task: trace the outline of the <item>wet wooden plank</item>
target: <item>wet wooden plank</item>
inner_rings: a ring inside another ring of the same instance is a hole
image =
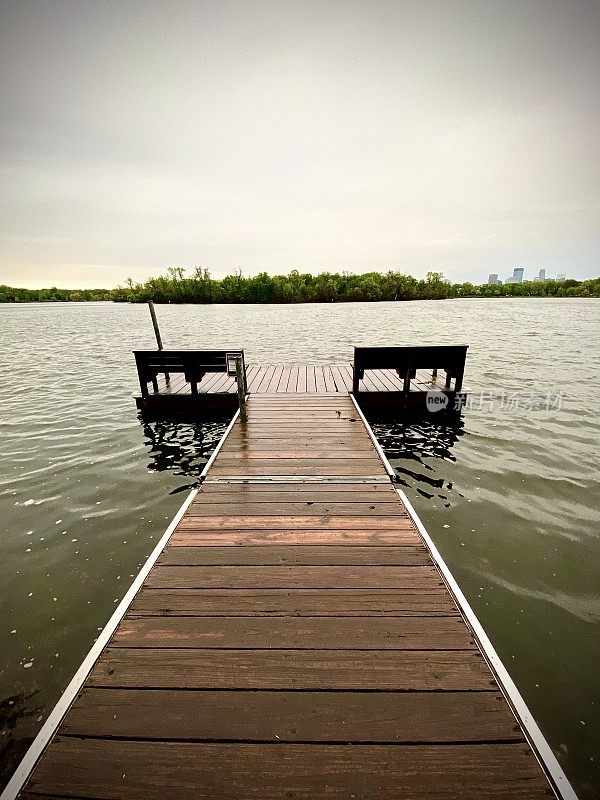
[[[286,392],[285,394],[274,397],[268,397],[257,395],[251,398],[254,406],[263,408],[266,407],[272,408],[282,406],[317,406],[328,407],[332,405],[343,405],[346,407],[353,405],[352,401],[348,395],[344,394],[329,393],[324,395],[319,393],[311,394],[300,394],[293,392]],[[283,371],[290,371],[292,365],[283,365]],[[326,375],[327,367],[323,367],[323,374]]]
[[[356,796],[375,800],[404,797],[434,800],[507,800],[534,800],[549,797],[546,783],[529,747],[521,743],[446,745],[345,745],[152,742],[78,738],[60,736],[40,763],[28,787],[30,791],[114,800],[176,797],[180,800],[238,800],[242,797],[270,800],[292,797],[296,800],[312,800],[323,797],[340,800]]]
[[[326,381],[325,383],[324,369],[323,365],[315,365],[314,369],[315,373],[315,392],[323,393],[327,391]]]
[[[315,435],[319,436],[324,435],[328,438],[332,436],[345,437],[356,432],[363,443],[367,443],[365,439],[361,437],[355,423],[349,420],[341,420],[338,424],[334,422],[318,423],[312,420],[297,420],[294,426],[297,433],[309,436]],[[282,422],[261,420],[256,422],[247,422],[246,430],[255,436],[268,433],[277,435],[283,438],[290,435],[290,421]]]
[[[261,371],[259,367],[255,365],[250,365],[252,366],[247,366],[246,372],[247,384],[249,392],[254,392],[256,387],[256,381],[260,382],[260,373]]]
[[[277,393],[286,393],[289,380],[290,373],[290,369],[291,369],[289,365],[284,365],[282,371],[280,379],[277,388]]]
[[[327,483],[314,484],[306,483],[298,484],[266,482],[262,483],[246,484],[241,483],[236,485],[236,499],[247,498],[251,500],[271,502],[289,502],[307,500],[322,501],[333,500],[337,503],[387,503],[396,502],[397,496],[389,484],[349,484]],[[194,503],[203,501],[204,497],[211,502],[227,502],[232,489],[229,483],[213,483],[207,480],[203,485]]]
[[[339,461],[340,471],[346,461],[352,459],[354,453],[357,458],[376,459],[376,451],[368,446],[365,442],[353,437],[343,438],[339,436],[315,436],[307,437],[303,444],[299,445],[287,435],[281,436],[273,432],[262,434],[251,434],[243,441],[234,436],[224,449],[220,461],[237,461],[243,458],[276,458],[278,452],[282,454],[280,460],[286,460],[290,458],[314,457],[317,452],[322,451],[321,458],[328,460],[334,458]],[[381,477],[381,471],[376,474]]]
[[[307,364],[300,364],[298,367],[298,373],[297,392],[307,392]]]
[[[243,446],[248,449],[265,444],[269,442],[276,445],[281,445],[282,449],[293,446],[300,450],[305,447],[312,446],[319,446],[333,448],[339,447],[349,449],[353,447],[365,447],[365,440],[358,435],[343,435],[336,431],[326,432],[307,432],[300,443],[297,437],[291,435],[290,430],[283,432],[271,428],[259,431],[249,431],[242,437],[235,431],[228,440],[226,452],[230,448]]]
[[[235,465],[223,464],[215,464],[210,471],[213,476],[242,475],[262,477],[271,475],[302,476],[326,476],[375,475],[380,472],[380,468],[375,460],[363,459],[351,462],[350,460],[342,464],[337,461],[332,462],[327,459],[312,459],[308,460],[292,459],[275,461],[268,459],[255,459],[247,463]]]
[[[263,516],[281,515],[300,516],[305,515],[316,516],[347,516],[369,518],[377,516],[394,517],[406,517],[406,512],[398,504],[370,502],[357,503],[349,502],[342,503],[322,501],[279,502],[275,501],[257,502],[247,501],[233,502],[229,504],[205,501],[194,504],[190,508],[188,513],[190,518],[198,516],[205,517],[224,515],[238,517],[242,515]]]
[[[239,649],[235,650],[209,649],[144,648],[140,649],[116,648],[111,646],[106,649],[92,671],[88,682],[89,686],[200,689],[214,688],[322,690],[391,691],[431,691],[454,690],[466,691],[497,690],[497,685],[479,651],[427,650],[365,650]]]
[[[234,383],[234,379],[230,376],[225,373],[220,373],[218,379],[213,382],[207,392],[212,393],[227,392],[231,388],[233,388]],[[199,391],[201,391],[201,384],[199,387]]]
[[[286,480],[275,482],[266,480],[249,483],[239,482],[236,486],[236,497],[241,495],[249,497],[280,497],[285,501],[286,497],[294,497],[322,499],[330,499],[335,498],[336,502],[369,502],[373,499],[377,502],[396,502],[397,495],[391,485],[383,481],[371,482],[316,482],[304,481],[300,483],[291,483]],[[202,485],[194,502],[198,501],[202,498],[211,498],[226,497],[230,495],[231,487],[230,482],[215,482],[209,477]]]
[[[403,387],[401,383],[399,390],[397,384],[390,380],[389,376],[385,370],[373,370],[369,372],[372,377],[379,391],[395,391],[402,390]]]
[[[263,364],[262,367],[261,381],[256,386],[255,394],[264,394],[272,378],[274,372],[276,368],[276,364]]]
[[[351,433],[355,431],[360,431],[359,420],[350,416],[337,418],[333,415],[319,420],[315,428],[315,417],[303,418],[300,414],[294,423],[294,429],[308,432],[311,427],[313,431],[332,431],[342,434]],[[279,415],[275,416],[259,415],[252,419],[249,414],[244,430],[259,431],[270,427],[280,431],[289,433],[291,422],[289,416]]]
[[[207,373],[202,379],[198,387],[198,389],[201,385],[204,391],[210,391],[211,387],[216,383],[222,380],[223,376],[227,377],[226,373]]]
[[[385,369],[380,372],[384,373],[393,391],[403,391],[403,381],[394,370],[390,369]]]
[[[241,617],[237,618],[225,617],[212,618],[206,617],[126,617],[115,632],[111,643],[113,647],[142,648],[225,648],[229,649],[266,648],[291,649],[422,650],[467,650],[475,648],[471,635],[461,618],[420,616],[402,618],[356,617]]]
[[[190,514],[184,515],[176,530],[191,529],[231,530],[252,529],[270,530],[293,529],[305,531],[311,529],[326,529],[332,532],[337,530],[358,531],[368,528],[373,533],[377,530],[397,531],[414,529],[411,520],[400,508],[397,516],[378,516],[370,518],[367,523],[362,515],[318,515],[301,514],[291,515],[202,515],[202,517]]]
[[[327,692],[194,690],[188,691],[87,688],[80,695],[63,727],[62,735],[85,736],[93,729],[95,736],[149,740],[291,742],[336,742],[413,743],[524,741],[523,735],[499,692],[436,692],[387,693]],[[481,724],[475,727],[472,723],[473,716],[481,717]]]
[[[299,366],[297,364],[293,364],[290,366],[290,370],[287,387],[287,392],[291,392],[294,393],[298,391],[297,387],[298,381]]]
[[[406,545],[419,545],[423,542],[407,520],[404,527],[399,527],[395,530],[377,530],[361,528],[350,528],[333,530],[325,526],[318,528],[290,528],[276,527],[275,529],[241,528],[228,530],[216,528],[211,529],[202,526],[190,527],[185,517],[169,541],[169,547],[186,546],[234,546],[241,545],[250,546],[293,545],[300,541],[304,544],[313,546],[328,545],[357,546]]]
[[[382,616],[386,617],[420,615],[443,615],[458,616],[458,611],[445,589],[396,589],[392,590],[370,589],[349,590],[297,589],[158,589],[142,588],[134,600],[128,616],[270,616],[284,615],[307,616]]]
[[[284,445],[279,452],[272,449],[263,450],[257,449],[250,452],[241,446],[237,450],[227,449],[222,453],[219,464],[244,464],[251,461],[271,459],[283,462],[290,460],[301,460],[314,459],[330,461],[334,459],[342,471],[345,461],[360,459],[370,459],[374,462],[374,450],[363,445],[363,449],[354,449],[336,450],[320,447],[316,449],[312,448],[304,448],[300,450],[286,450]]]
[[[159,558],[157,565],[217,566],[236,565],[253,565],[260,566],[271,565],[316,566],[337,565],[390,566],[431,565],[431,558],[424,546],[366,547],[315,546],[298,545],[274,547],[230,547],[167,547]]]
[[[277,365],[274,370],[268,385],[265,388],[265,392],[270,393],[276,392],[280,381],[283,370],[283,365]]]
[[[392,588],[429,588],[442,587],[443,583],[437,569],[432,565],[384,566],[345,565],[341,566],[267,565],[253,566],[202,566],[156,565],[147,577],[145,585],[151,588],[286,588]]]

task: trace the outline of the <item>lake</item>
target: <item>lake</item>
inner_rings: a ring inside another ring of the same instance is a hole
[[[599,706],[600,590],[599,393],[600,299],[503,299],[277,306],[156,306],[165,348],[244,346],[248,363],[351,361],[353,344],[469,343],[465,384],[471,399],[460,423],[446,424],[435,418],[407,423],[371,421],[412,502],[494,644],[581,798],[597,797],[600,784],[600,710]],[[196,425],[142,424],[131,396],[138,384],[131,349],[155,346],[148,310],[144,305],[74,304],[0,305],[0,453],[2,533],[0,539],[0,755],[6,780],[183,500],[224,429],[227,418]]]

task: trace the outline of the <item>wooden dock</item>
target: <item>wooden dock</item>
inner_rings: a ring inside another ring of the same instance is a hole
[[[202,799],[376,800],[394,798],[462,799],[545,798],[555,795],[413,520],[391,482],[386,467],[351,396],[317,386],[316,374],[290,368],[286,374],[267,367],[249,374],[259,390],[249,398],[247,424],[233,423],[202,483],[99,657],[88,664],[88,676],[38,762],[35,747],[23,771],[23,798],[101,798],[105,800]],[[262,394],[259,387],[278,387],[285,380],[285,393]]]
[[[304,363],[253,365],[247,366],[247,390],[252,395],[320,394],[325,395],[349,394],[353,388],[353,370],[351,362],[326,364],[310,364]],[[225,373],[208,373],[198,384],[198,394],[193,395],[189,383],[182,374],[171,375],[168,384],[161,374],[157,379],[158,391],[145,398],[138,394],[135,399],[139,409],[161,415],[173,410],[185,412],[199,407],[205,412],[224,411],[233,412],[237,407],[237,391],[235,378]],[[375,369],[368,371],[360,381],[357,396],[362,408],[370,410],[398,409],[403,396],[404,382],[393,369]],[[410,394],[415,406],[421,408],[424,395],[430,390],[443,388],[443,382],[433,380],[431,370],[418,369],[410,382]],[[454,392],[449,395],[454,402]]]

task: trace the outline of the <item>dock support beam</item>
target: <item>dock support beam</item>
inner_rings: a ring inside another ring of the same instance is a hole
[[[158,349],[163,351],[163,346],[157,320],[153,301],[149,299],[148,304],[155,334]]]
[[[241,357],[236,357],[235,362],[237,387],[241,422],[246,423],[246,395],[243,366]]]
[[[157,343],[158,350],[163,350],[162,340],[157,320],[153,301],[149,299],[148,303],[156,339]],[[170,385],[170,377],[169,373],[165,372],[165,381],[168,387]],[[154,390],[156,393],[158,390],[158,386]]]

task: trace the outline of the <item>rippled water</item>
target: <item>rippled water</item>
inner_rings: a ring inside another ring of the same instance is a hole
[[[248,362],[351,360],[353,344],[469,343],[466,381],[473,403],[459,423],[447,426],[436,420],[373,424],[421,516],[582,797],[597,797],[600,784],[598,669],[600,649],[600,511],[598,487],[600,300],[509,299],[339,305],[156,307],[166,347],[245,346]],[[35,734],[173,515],[225,426],[225,419],[199,425],[142,425],[130,395],[137,384],[131,348],[155,346],[146,307],[104,304],[0,305],[0,455],[2,531],[0,546],[0,751],[5,775],[12,770],[28,738]]]

